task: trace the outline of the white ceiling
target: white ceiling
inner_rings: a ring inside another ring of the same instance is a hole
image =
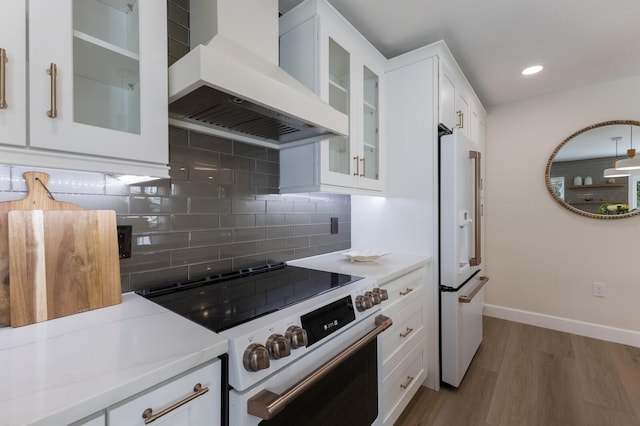
[[[389,58],[442,39],[446,42],[476,92],[486,107],[592,84],[640,75],[640,0],[327,0],[381,52]],[[546,68],[538,75],[525,77],[520,74],[522,68],[535,63],[542,63]],[[301,0],[279,0],[281,11],[287,11]]]

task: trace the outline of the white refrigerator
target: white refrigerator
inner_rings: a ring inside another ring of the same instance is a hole
[[[439,188],[440,252],[439,261],[440,292],[441,381],[455,387],[459,386],[482,340],[482,315],[484,303],[484,286],[489,279],[482,274],[482,242],[481,169],[481,149],[474,143],[466,138],[459,128],[448,134],[446,129],[442,129],[440,140]]]

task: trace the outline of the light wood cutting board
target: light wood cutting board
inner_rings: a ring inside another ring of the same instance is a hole
[[[45,210],[19,211],[15,210],[8,213],[10,280],[11,326],[16,327],[121,303],[120,275],[115,212],[110,210],[73,211]]]
[[[51,199],[45,188],[49,179],[49,174],[41,172],[26,172],[23,176],[25,178],[28,190],[28,194],[26,198],[14,201],[0,202],[0,325],[6,325],[10,324],[10,297],[9,268],[8,229],[8,217],[7,213],[12,210],[84,210],[79,206],[71,203],[58,201]]]

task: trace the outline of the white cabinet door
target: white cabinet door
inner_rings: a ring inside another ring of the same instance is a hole
[[[469,107],[469,103],[465,95],[459,87],[456,90],[455,102],[456,118],[457,122],[455,127],[461,129],[463,133],[466,137],[470,138],[471,136],[469,132],[470,128],[469,122],[470,120]]]
[[[439,99],[439,122],[447,126],[451,130],[455,127],[457,122],[456,118],[455,91],[455,85],[450,74],[445,64],[441,60],[440,64]]]
[[[219,359],[212,363],[148,392],[133,398],[121,405],[108,410],[108,426],[145,426],[145,419],[142,414],[151,410],[150,415],[157,415],[165,411],[166,413],[153,422],[154,425],[171,426],[186,426],[219,425],[221,418],[221,363]],[[199,383],[201,388],[199,396],[193,388]],[[201,391],[205,389],[209,389],[205,394]],[[171,406],[176,407],[169,411]]]
[[[17,145],[25,146],[26,134],[26,70],[26,10],[24,2],[12,0],[0,0],[0,47],[2,53],[6,58],[5,64],[0,64],[3,71],[0,76],[5,81],[0,81],[5,90],[0,100],[0,144]]]
[[[30,60],[29,65],[30,93],[30,146],[37,148],[161,164],[168,163],[166,24],[166,5],[150,0],[131,2],[119,0],[52,1],[46,0],[31,0],[29,15]],[[53,63],[57,68],[57,76],[47,74]]]

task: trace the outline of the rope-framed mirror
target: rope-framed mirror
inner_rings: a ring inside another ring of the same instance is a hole
[[[632,120],[614,120],[591,125],[575,132],[558,145],[549,158],[545,172],[546,186],[553,198],[566,209],[583,216],[599,219],[616,219],[632,217],[640,214],[640,155],[635,156],[635,146],[640,147],[640,121]]]

